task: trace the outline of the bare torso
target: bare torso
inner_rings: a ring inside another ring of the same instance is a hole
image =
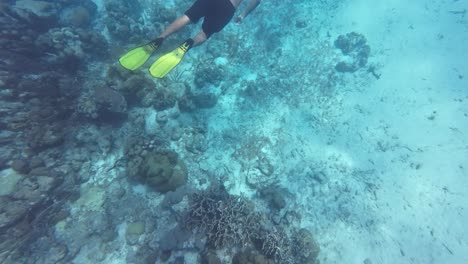
[[[234,7],[237,8],[243,0],[230,0]]]

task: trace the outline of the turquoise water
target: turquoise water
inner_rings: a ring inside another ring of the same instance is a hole
[[[161,1],[41,1],[5,1],[0,4],[0,203],[0,263],[422,263],[468,263],[467,195],[468,69],[465,47],[468,40],[467,2],[461,1],[383,1],[376,3],[364,0],[283,1],[265,0],[238,25],[233,21],[202,44],[189,50],[179,65],[163,79],[152,78],[147,70],[153,62],[199,32],[203,22],[189,25],[169,37],[142,67],[131,73],[117,62],[124,53],[157,37],[175,19],[183,15],[193,2],[185,0]],[[249,0],[243,1],[234,17],[247,8]]]

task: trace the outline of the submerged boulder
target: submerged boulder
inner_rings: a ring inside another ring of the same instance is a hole
[[[319,245],[310,231],[304,228],[303,228],[296,232],[293,239],[295,245],[294,250],[294,254],[297,260],[301,263],[308,263],[312,264],[319,263],[317,259],[320,251],[320,247]]]
[[[345,59],[336,64],[335,69],[339,72],[354,72],[363,67],[366,66],[370,52],[370,47],[367,43],[366,38],[361,34],[354,32],[352,32],[345,35],[341,35],[336,39],[334,43],[335,47],[341,50],[342,54],[346,56]]]
[[[137,177],[141,182],[148,185],[158,192],[165,193],[169,191],[173,191],[187,182],[187,169],[184,162],[178,157],[177,153],[170,151],[164,151],[160,152],[150,152],[143,157],[143,161],[139,165]]]

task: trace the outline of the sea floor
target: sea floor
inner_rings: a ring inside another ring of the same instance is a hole
[[[294,224],[312,230],[321,247],[320,263],[467,263],[468,259],[465,249],[468,245],[468,230],[464,224],[468,219],[466,208],[468,185],[466,162],[468,158],[468,67],[463,43],[468,43],[468,22],[463,12],[467,7],[465,3],[457,1],[387,1],[374,3],[364,0],[342,2],[331,15],[314,12],[314,4],[303,3],[297,10],[307,23],[318,23],[317,31],[311,34],[292,30],[282,42],[286,59],[267,58],[264,63],[280,63],[282,68],[300,68],[304,60],[313,60],[319,51],[334,58],[341,55],[333,49],[333,39],[349,32],[358,32],[366,37],[372,51],[369,61],[377,68],[377,77],[363,70],[353,74],[345,73],[332,91],[309,92],[255,102],[240,101],[236,96],[242,82],[255,82],[262,78],[285,78],[277,72],[269,72],[261,66],[258,72],[249,61],[238,70],[239,79],[225,81],[231,86],[215,106],[198,114],[209,129],[207,137],[208,149],[197,158],[197,171],[212,171],[219,175],[230,173],[224,184],[232,194],[255,197],[255,192],[247,183],[256,177],[250,170],[256,166],[232,157],[232,153],[248,146],[249,139],[260,141],[263,137],[268,142],[251,151],[261,152],[274,166],[276,179],[292,196],[288,208],[298,210],[303,217]],[[244,36],[247,48],[256,48],[249,37],[256,25],[249,25]],[[298,47],[318,44],[326,45],[319,50],[309,46],[311,53],[298,55]],[[307,90],[307,83],[315,84],[305,72],[303,87],[290,88],[292,93]],[[232,136],[244,144],[225,144],[225,139]],[[231,24],[227,30],[242,31]],[[199,56],[210,48],[201,49]],[[155,194],[143,194],[147,199]],[[258,18],[254,23],[262,23]]]
[[[468,213],[466,209],[468,198],[468,62],[464,43],[468,43],[468,3],[444,0],[416,1],[390,0],[372,3],[366,0],[290,2],[265,1],[240,25],[231,24],[203,45],[192,49],[175,71],[164,80],[150,80],[159,89],[170,89],[180,96],[184,93],[185,84],[190,82],[194,92],[216,94],[216,105],[182,112],[177,106],[163,111],[141,105],[127,108],[127,120],[117,125],[102,124],[96,119],[76,126],[65,141],[64,151],[54,157],[69,162],[58,169],[78,170],[79,195],[63,203],[69,211],[42,239],[62,245],[47,251],[41,248],[41,241],[36,241],[30,252],[42,252],[36,263],[48,263],[55,258],[73,255],[73,263],[137,263],[141,254],[161,247],[187,203],[187,198],[167,206],[168,197],[127,176],[126,161],[131,137],[159,140],[160,136],[168,138],[169,146],[186,164],[189,177],[186,185],[195,190],[205,190],[213,181],[222,184],[229,193],[250,199],[261,212],[271,212],[272,221],[287,222],[290,228],[304,228],[310,231],[320,246],[319,261],[324,264],[445,263],[457,264],[468,263]],[[338,72],[334,65],[343,60],[350,60],[334,45],[335,39],[352,32],[362,35],[371,49],[367,64],[352,72]],[[284,209],[273,211],[259,193],[270,186],[279,186],[286,200]],[[84,87],[97,80],[107,78],[102,68],[119,65],[116,60],[90,62]],[[196,246],[178,241],[185,247],[174,249],[169,261],[155,263],[176,263],[177,257],[183,256],[186,263],[197,263],[199,258]],[[9,194],[22,175],[8,169],[0,172],[2,179],[14,181],[5,192]],[[94,29],[105,28],[105,1],[94,1],[102,18],[96,20]],[[140,22],[148,29],[157,30],[150,11],[143,13]],[[169,50],[177,39],[196,32],[196,26],[177,34],[164,48]],[[177,4],[188,5],[185,1],[173,0],[165,8],[180,16]],[[218,257],[231,264],[228,251],[218,251]],[[112,32],[103,29],[101,33],[111,42]],[[137,44],[130,43],[123,47],[115,47],[117,53]],[[152,1],[140,0],[139,5],[151,7]],[[47,164],[56,164],[48,157]]]

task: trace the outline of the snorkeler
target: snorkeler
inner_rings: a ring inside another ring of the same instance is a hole
[[[236,9],[243,0],[197,0],[183,15],[170,24],[160,36],[147,44],[138,47],[131,50],[122,56],[119,60],[120,64],[127,69],[131,70],[135,70],[145,63],[154,52],[162,43],[165,38],[176,32],[191,22],[196,24],[200,18],[204,17],[201,31],[193,38],[188,39],[177,48],[159,58],[150,66],[149,71],[153,77],[162,78],[168,74],[172,69],[178,65],[187,51],[191,48],[204,42],[214,33],[221,31],[233,17]],[[239,25],[247,15],[258,6],[261,0],[249,0],[251,1],[247,8],[234,20]]]

